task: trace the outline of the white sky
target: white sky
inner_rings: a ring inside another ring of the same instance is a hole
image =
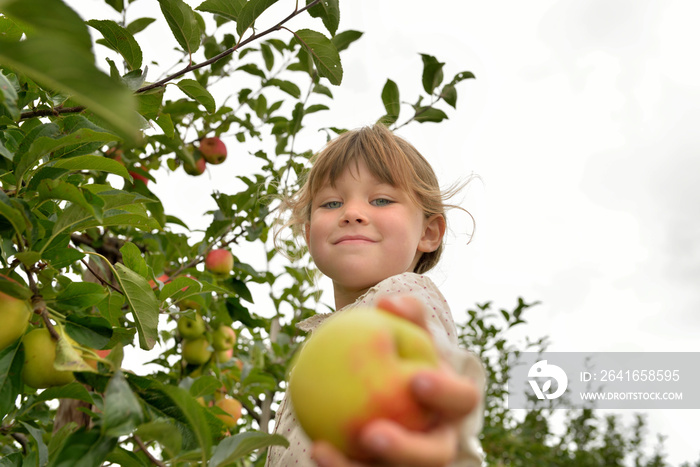
[[[366,35],[343,55],[345,76],[330,112],[315,114],[317,124],[352,128],[372,122],[383,113],[379,95],[387,77],[397,82],[406,101],[413,101],[420,87],[421,53],[430,53],[446,63],[445,78],[467,69],[478,77],[458,85],[458,107],[444,124],[409,125],[400,132],[431,161],[445,185],[474,173],[482,178],[469,186],[463,205],[476,217],[477,234],[467,247],[468,219],[456,211],[451,219],[453,228],[444,262],[432,276],[444,292],[457,318],[477,302],[493,301],[497,307],[512,308],[518,296],[544,302],[526,314],[529,337],[550,336],[552,351],[700,351],[697,335],[700,330],[700,188],[694,182],[700,172],[700,112],[698,3],[690,0],[599,0],[522,2],[518,1],[480,2],[471,0],[401,1],[354,0],[342,3],[341,29],[359,29]],[[203,227],[209,221],[200,217],[213,189],[231,193],[231,178],[251,161],[246,149],[229,140],[230,160],[197,180],[179,173],[161,177],[153,188],[165,203],[166,211]],[[698,410],[668,411],[650,411],[649,431],[668,435],[666,450],[672,464],[698,459]],[[147,42],[149,47],[171,49],[166,31],[165,35]],[[136,2],[135,6],[153,8],[153,3]],[[161,49],[159,63],[170,64]],[[91,19],[82,1],[80,13]],[[289,1],[274,7],[286,11]],[[154,33],[165,24],[150,26]],[[153,58],[153,48],[143,54]]]

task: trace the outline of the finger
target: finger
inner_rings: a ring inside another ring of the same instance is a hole
[[[426,370],[416,373],[411,380],[411,388],[417,400],[423,405],[438,412],[449,420],[461,418],[470,413],[476,406],[480,399],[480,392],[472,380],[458,375],[451,371]]]
[[[376,305],[377,307],[410,321],[427,330],[427,322],[423,303],[416,297],[409,295],[389,295],[378,298]]]
[[[418,432],[407,430],[395,423],[385,420],[377,420],[366,427],[360,437],[360,442],[368,451],[386,464],[416,467],[423,467],[444,466],[449,464],[456,458],[458,437],[456,425],[442,425],[429,432]]]
[[[344,455],[328,442],[322,441],[318,441],[313,443],[310,456],[315,463],[321,467],[355,467],[360,465],[348,460]]]

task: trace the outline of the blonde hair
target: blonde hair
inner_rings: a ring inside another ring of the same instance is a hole
[[[352,165],[354,169],[363,162],[370,173],[381,182],[389,184],[405,192],[414,204],[422,210],[426,218],[440,214],[446,222],[446,210],[450,208],[463,209],[458,206],[446,204],[447,200],[461,190],[463,184],[445,191],[441,190],[436,176],[431,166],[415,147],[380,123],[352,130],[341,134],[332,140],[319,152],[311,158],[312,167],[305,175],[301,189],[291,197],[284,200],[281,207],[283,212],[288,211],[291,215],[284,227],[290,227],[295,236],[303,236],[303,226],[310,221],[311,206],[314,195],[327,183],[334,187],[336,180]],[[421,274],[430,270],[438,263],[443,250],[443,242],[434,252],[423,253],[413,272]]]

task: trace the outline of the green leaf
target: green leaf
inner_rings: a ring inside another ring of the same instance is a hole
[[[14,122],[20,119],[20,111],[17,105],[18,96],[14,86],[0,70],[0,103],[7,111]]]
[[[136,273],[120,263],[115,264],[118,279],[127,301],[133,313],[136,326],[138,330],[140,347],[145,350],[151,350],[157,341],[158,335],[158,329],[159,303],[153,291],[145,278]]]
[[[0,4],[0,11],[10,18],[19,21],[28,37],[43,35],[57,42],[62,43],[75,47],[84,52],[89,52],[92,47],[91,37],[81,17],[63,2],[57,1],[35,0],[3,0]]]
[[[398,118],[400,113],[400,100],[399,89],[396,83],[388,78],[382,91],[381,97],[388,116],[395,122]]]
[[[321,17],[324,25],[332,36],[334,36],[338,27],[340,19],[339,0],[321,0],[318,4],[308,10],[309,14],[313,17]],[[314,0],[307,0],[307,5],[311,3]]]
[[[153,119],[157,118],[162,107],[163,96],[165,91],[165,87],[161,87],[137,94],[136,99],[137,97],[138,112],[146,119]]]
[[[0,215],[6,218],[10,223],[18,234],[20,234],[24,232],[26,228],[26,222],[21,209],[16,204],[17,200],[9,198],[1,189],[0,191]]]
[[[48,461],[48,448],[45,443],[43,437],[43,431],[21,420],[20,423],[29,433],[34,439],[36,443],[39,456],[39,465],[44,466]]]
[[[338,52],[340,52],[348,48],[350,44],[356,41],[362,37],[363,33],[359,31],[353,30],[349,30],[341,32],[335,35],[331,40]]]
[[[80,316],[73,314],[67,318],[65,325],[66,330],[71,337],[84,346],[96,349],[101,349],[108,345],[113,334],[112,328],[110,324],[105,318],[94,316]]]
[[[51,460],[47,467],[92,467],[102,465],[110,452],[115,448],[118,442],[118,438],[102,436],[98,430],[88,430],[82,428],[68,436],[61,448],[61,449]]]
[[[109,436],[123,436],[131,434],[143,420],[143,413],[138,400],[130,388],[121,371],[117,371],[110,380],[107,386],[105,394],[103,423],[101,429],[103,434]]]
[[[423,65],[422,82],[424,89],[428,94],[432,94],[436,87],[439,86],[443,79],[443,73],[442,69],[445,63],[438,61],[435,57],[425,54],[421,54]]]
[[[246,4],[246,0],[206,0],[195,9],[197,10],[212,13],[233,21],[237,21],[239,15],[241,10]]]
[[[7,17],[0,17],[0,39],[6,42],[16,42],[20,40],[22,36],[23,32],[17,25],[14,21]]]
[[[62,159],[52,162],[53,167],[74,171],[91,170],[111,173],[122,177],[127,180],[132,180],[125,166],[117,161],[108,157],[88,155],[74,157]]]
[[[67,339],[65,335],[61,333],[60,337],[56,343],[56,357],[53,364],[54,369],[61,371],[93,371],[93,369],[83,360],[82,355],[77,349],[73,347],[73,343]]]
[[[243,33],[254,24],[255,20],[268,8],[278,1],[276,0],[248,0],[239,13],[237,21],[237,32],[240,37]]]
[[[265,86],[274,86],[285,92],[291,96],[298,99],[301,95],[301,92],[298,86],[294,83],[290,81],[277,79],[266,80]]]
[[[78,400],[92,404],[94,401],[85,387],[80,382],[73,382],[66,385],[57,387],[52,387],[47,389],[37,396],[35,402],[42,402],[57,399],[73,399]]]
[[[164,135],[172,139],[174,136],[174,126],[171,115],[168,113],[163,113],[156,118],[156,122],[160,127],[163,131]]]
[[[456,84],[464,80],[469,79],[475,79],[475,75],[471,72],[467,71],[457,73],[451,82],[452,85]]]
[[[56,151],[63,148],[88,144],[93,143],[104,143],[120,140],[113,133],[99,132],[86,128],[82,128],[72,133],[58,138],[53,138],[45,136],[38,137],[32,143],[28,151],[22,155],[16,170],[16,174],[19,180],[23,179],[26,171],[32,167],[42,158],[47,156],[52,152]],[[78,164],[89,159],[80,159],[76,161],[61,163],[57,161],[51,164],[60,168],[68,168],[82,170],[87,168]],[[84,156],[106,161],[100,167],[111,167],[113,171],[122,172],[122,169],[117,168],[114,164],[118,164],[116,161],[98,156]]]
[[[175,404],[179,409],[194,433],[201,450],[202,465],[206,464],[211,445],[211,434],[210,427],[205,416],[204,409],[188,392],[181,388],[172,386],[164,386],[162,390]]]
[[[182,0],[158,0],[163,14],[175,38],[184,51],[190,55],[197,51],[200,46],[202,33],[199,24],[191,7]]]
[[[142,31],[151,24],[157,20],[153,19],[155,18],[144,17],[138,18],[133,21],[126,26],[126,30],[133,35],[134,35]]]
[[[0,291],[9,295],[13,297],[18,298],[22,300],[27,300],[31,298],[32,294],[31,289],[24,285],[20,283],[10,279],[3,275],[0,275]]]
[[[150,277],[149,268],[141,252],[137,246],[131,242],[125,242],[120,251],[124,265],[146,279]]]
[[[440,97],[445,100],[446,103],[454,108],[456,108],[457,97],[457,93],[456,89],[454,85],[449,84],[444,86],[441,92]]]
[[[415,114],[414,120],[421,123],[426,122],[441,122],[449,117],[441,110],[431,107],[422,107],[417,110]]]
[[[196,379],[192,385],[189,390],[190,395],[195,399],[199,397],[208,395],[213,394],[217,389],[221,388],[222,384],[217,378],[211,375],[206,375]]]
[[[19,340],[4,349],[0,350],[0,419],[3,419],[8,412],[14,407],[17,397],[21,392],[24,385],[20,377],[24,359],[24,352]]]
[[[308,29],[303,29],[295,32],[295,38],[308,52],[312,58],[320,76],[325,77],[334,85],[339,85],[342,80],[343,72],[338,52],[332,42],[321,33]]]
[[[269,434],[258,432],[245,432],[223,439],[216,448],[209,462],[208,467],[215,467],[229,465],[234,462],[245,457],[259,449],[271,446],[279,446],[288,447],[289,443],[285,437],[277,434]]]
[[[107,20],[91,20],[86,23],[100,32],[104,38],[108,47],[120,53],[131,70],[136,70],[142,67],[142,52],[140,47],[130,32],[113,21]]]
[[[39,196],[36,200],[40,203],[46,200],[52,199],[59,200],[65,200],[81,206],[89,211],[93,210],[93,206],[88,203],[79,188],[72,184],[58,180],[43,179],[39,185],[38,190]],[[100,213],[95,213],[96,215]]]
[[[169,456],[173,457],[181,451],[182,445],[182,435],[177,426],[173,424],[171,420],[159,419],[139,426],[136,433],[145,443],[156,440]]]
[[[265,64],[265,68],[270,72],[274,64],[274,54],[271,47],[267,44],[263,43],[260,46],[261,53]]]
[[[216,110],[216,105],[213,97],[198,81],[191,79],[182,79],[176,85],[187,95],[205,107],[206,110],[210,113],[214,113]]]
[[[135,100],[131,92],[120,82],[103,73],[94,65],[94,58],[89,51],[82,50],[69,43],[58,41],[51,37],[32,37],[17,43],[4,44],[0,49],[0,62],[23,73],[41,85],[70,96],[73,101],[86,107],[114,128],[125,139],[136,140],[139,130],[139,124],[136,118],[135,107]],[[61,2],[47,2],[52,4]]]
[[[106,298],[108,292],[99,284],[91,282],[70,282],[56,297],[56,302],[74,309],[84,309],[96,305]]]

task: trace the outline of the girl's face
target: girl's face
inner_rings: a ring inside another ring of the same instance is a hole
[[[336,181],[336,187],[327,184],[318,191],[312,201],[310,220],[305,227],[305,234],[310,253],[316,265],[322,272],[333,280],[337,308],[345,306],[380,281],[391,276],[413,270],[422,252],[434,251],[441,241],[444,228],[440,229],[435,224],[443,220],[427,219],[420,208],[413,203],[403,191],[376,179],[362,162],[358,167],[346,170]]]

